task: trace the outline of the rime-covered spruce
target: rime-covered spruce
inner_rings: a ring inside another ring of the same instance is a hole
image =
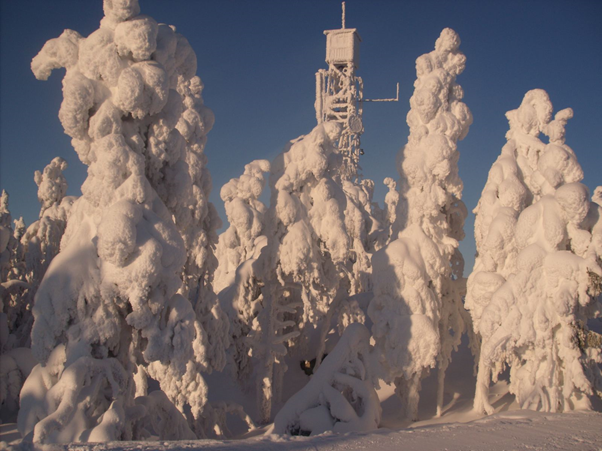
[[[407,119],[410,130],[408,142],[398,155],[399,200],[389,194],[388,214],[392,221],[392,241],[372,257],[374,293],[368,312],[373,323],[372,333],[383,370],[383,379],[395,383],[397,392],[404,402],[405,416],[413,420],[417,419],[419,392],[422,380],[429,368],[438,367],[437,415],[441,414],[445,371],[451,359],[451,352],[459,345],[462,334],[470,328],[468,316],[462,304],[464,290],[463,259],[458,249],[458,242],[464,238],[463,225],[467,212],[462,200],[462,183],[459,176],[457,142],[466,136],[472,119],[469,109],[462,101],[464,91],[454,80],[464,70],[466,58],[459,49],[460,39],[452,29],[444,29],[435,44],[435,50],[416,59],[417,78]]]
[[[572,149],[565,142],[565,126],[574,113],[570,108],[561,110],[552,118],[552,104],[546,92],[537,88],[526,94],[519,108],[506,113],[510,126],[501,154],[493,165],[476,209],[475,236],[478,254],[473,271],[468,280],[466,305],[472,315],[474,327],[482,339],[474,407],[477,411],[491,414],[494,410],[489,400],[489,385],[506,366],[510,367],[510,390],[522,408],[556,412],[590,407],[590,397],[602,391],[600,337],[588,329],[587,320],[600,315],[602,236],[601,206],[590,200],[587,187],[581,183],[583,172]],[[540,140],[542,134],[548,137],[548,144]]]
[[[18,426],[25,439],[44,443],[141,439],[153,435],[162,438],[193,438],[206,434],[206,386],[200,373],[224,367],[229,328],[211,287],[216,261],[211,249],[217,240],[215,230],[220,221],[208,199],[211,184],[203,149],[214,120],[212,112],[202,104],[202,82],[196,75],[196,55],[185,38],[170,27],[141,14],[137,0],[105,0],[101,27],[85,38],[71,29],[46,43],[31,65],[36,78],[46,80],[53,69],[66,67],[59,118],[81,161],[88,166],[88,176],[82,187],[82,196],[73,203],[59,254],[51,262],[39,288],[33,313],[32,350],[39,362],[23,386]],[[147,395],[147,376],[157,379],[164,394]]]

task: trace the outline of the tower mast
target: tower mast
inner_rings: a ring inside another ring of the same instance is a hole
[[[342,124],[342,132],[337,144],[339,151],[344,156],[345,166],[342,176],[348,179],[353,179],[359,175],[359,156],[364,154],[360,146],[360,137],[364,130],[362,119],[364,101],[398,101],[398,93],[395,99],[363,100],[363,80],[355,74],[359,67],[359,45],[362,40],[356,28],[345,28],[346,17],[345,2],[342,2],[342,29],[325,30],[326,40],[326,61],[329,69],[320,69],[316,74],[316,98],[315,102],[316,118],[318,124],[329,121],[334,121]]]

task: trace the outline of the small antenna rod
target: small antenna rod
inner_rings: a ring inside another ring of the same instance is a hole
[[[345,3],[343,0],[342,5],[342,29],[345,29]]]

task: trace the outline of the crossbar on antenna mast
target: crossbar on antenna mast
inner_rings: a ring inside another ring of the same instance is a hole
[[[397,83],[397,87],[396,98],[378,99],[364,99],[361,101],[366,102],[398,102],[399,100],[399,83]]]

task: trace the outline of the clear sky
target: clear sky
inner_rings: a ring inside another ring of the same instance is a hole
[[[362,166],[365,177],[376,180],[376,198],[381,204],[386,191],[381,181],[387,176],[399,178],[395,167],[396,155],[407,139],[408,129],[405,121],[415,78],[414,59],[432,50],[442,28],[450,27],[459,32],[468,67],[457,79],[465,91],[465,101],[475,117],[467,138],[460,143],[460,173],[464,183],[464,200],[470,211],[475,207],[491,166],[501,151],[508,128],[505,112],[517,108],[528,89],[541,88],[548,92],[556,111],[570,106],[576,114],[567,127],[567,144],[574,149],[585,172],[585,182],[591,190],[602,182],[602,1],[598,0],[451,0],[445,1],[423,0],[347,0],[347,27],[357,28],[362,38],[359,76],[363,77],[365,98],[394,97],[395,83],[400,82],[400,103],[365,104]],[[335,29],[341,26],[341,3],[337,0],[140,0],[141,10],[161,23],[173,24],[190,42],[198,57],[198,74],[205,83],[204,101],[215,112],[216,124],[208,136],[207,153],[214,186],[211,198],[225,222],[225,215],[219,193],[222,184],[241,174],[245,164],[257,158],[273,159],[288,141],[308,132],[314,127],[315,71],[325,67],[325,29]],[[30,62],[46,41],[71,28],[86,36],[97,29],[102,15],[102,0],[0,0],[0,188],[8,190],[14,219],[22,215],[28,225],[36,219],[39,211],[33,174],[59,155],[68,161],[69,194],[78,195],[87,169],[79,162],[58,120],[63,71],[55,71],[47,82],[36,81],[30,70]],[[472,214],[465,227],[467,237],[461,247],[470,271],[474,260],[473,223]]]

